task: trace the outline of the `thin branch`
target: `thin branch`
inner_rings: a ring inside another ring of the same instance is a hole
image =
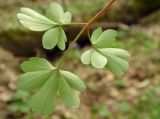
[[[88,23],[81,23],[77,22],[73,22],[68,24],[63,24],[63,26],[67,26],[74,25],[86,25]]]

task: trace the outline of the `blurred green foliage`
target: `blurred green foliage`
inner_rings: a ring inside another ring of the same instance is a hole
[[[107,106],[99,104],[98,106],[93,106],[91,110],[93,119],[97,119],[100,116],[105,118],[106,119],[111,119],[109,118],[116,119],[159,119],[160,115],[160,100],[158,96],[156,95],[160,94],[160,87],[157,92],[157,89],[153,87],[152,88],[148,88],[146,91],[145,90],[143,95],[136,99],[136,104],[133,104],[127,101],[118,102],[120,103],[114,106],[116,106],[114,112],[113,110],[111,111]]]
[[[159,41],[156,41],[154,37],[151,33],[147,32],[145,32],[131,29],[129,30],[119,30],[119,35],[118,35],[119,37],[116,43],[113,44],[113,47],[125,47],[129,49],[133,49],[131,50],[135,52],[141,51],[146,52],[146,53],[150,51],[159,47]]]
[[[110,116],[110,113],[107,107],[108,106],[100,105],[92,107],[91,112],[94,114],[92,115],[94,119],[98,118],[97,117],[97,115],[99,115],[106,118]]]
[[[25,113],[29,111],[29,109],[28,105],[23,101],[27,99],[26,98],[28,95],[28,93],[23,91],[18,91],[11,96],[13,97],[11,97],[14,102],[14,104],[13,102],[10,106],[9,104],[9,109],[14,112],[18,112],[17,111]]]

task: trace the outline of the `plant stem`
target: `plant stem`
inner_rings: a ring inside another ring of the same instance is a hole
[[[87,34],[90,41],[91,39],[91,37],[90,32],[88,27],[87,32]]]
[[[63,24],[63,26],[76,25],[86,25],[88,23],[83,23],[74,22],[67,24]]]
[[[107,11],[116,0],[111,0],[108,5],[105,6],[107,7],[105,7],[99,12],[90,20],[89,20],[81,30],[74,40],[72,42],[64,54],[60,60],[58,67],[59,70],[62,65],[67,55],[70,50],[74,45],[80,37],[85,31],[85,30],[89,28],[89,27],[93,22]]]

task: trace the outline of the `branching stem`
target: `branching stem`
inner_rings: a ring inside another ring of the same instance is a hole
[[[60,68],[64,62],[65,59],[70,50],[74,45],[80,37],[90,26],[93,22],[107,11],[116,0],[111,0],[108,5],[105,6],[107,7],[105,7],[99,12],[90,20],[86,23],[85,24],[84,26],[76,37],[72,42],[64,54],[60,60],[59,64],[58,65],[58,69],[60,69]]]

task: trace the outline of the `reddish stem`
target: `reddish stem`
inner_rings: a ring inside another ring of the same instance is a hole
[[[109,4],[98,13],[88,22],[88,26],[92,23],[98,18],[104,14],[111,6],[116,0],[113,0],[109,2]]]

